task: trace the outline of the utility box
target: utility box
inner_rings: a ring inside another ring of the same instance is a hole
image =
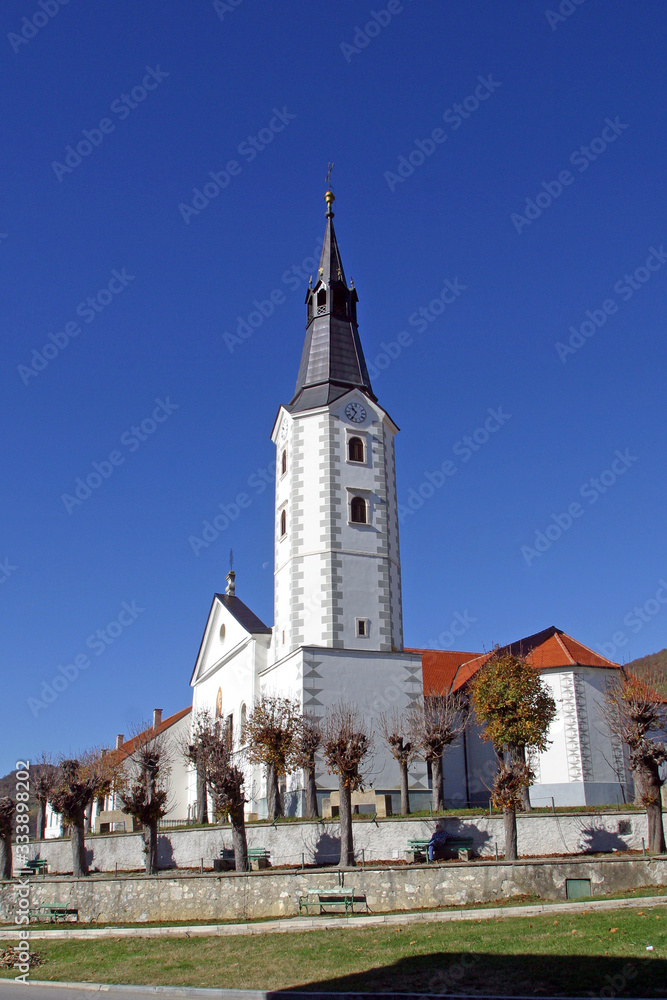
[[[590,898],[592,894],[591,889],[591,883],[590,879],[566,879],[566,899],[575,899]]]

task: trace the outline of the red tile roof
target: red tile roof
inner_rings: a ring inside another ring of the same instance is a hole
[[[191,712],[191,707],[188,706],[164,720],[160,724],[155,731],[151,725],[139,734],[123,743],[120,748],[117,748],[109,752],[117,755],[120,761],[131,755],[143,739],[154,735],[158,735],[173,726]]]
[[[568,667],[576,665],[608,669],[619,669],[618,664],[603,657],[554,626],[546,629],[501,648],[498,652],[524,656],[527,662],[540,671],[550,668]],[[440,694],[461,689],[490,658],[494,652],[481,654],[446,651],[411,649],[406,652],[422,653],[424,695]]]
[[[422,657],[422,665],[424,693],[427,696],[447,693],[450,689],[459,666],[477,655],[472,652],[466,652],[443,650],[406,649],[406,652],[421,653]]]

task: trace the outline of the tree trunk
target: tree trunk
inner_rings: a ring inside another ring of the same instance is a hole
[[[314,761],[310,766],[304,769],[305,781],[305,795],[306,817],[312,819],[319,816],[317,797],[317,789],[315,775],[315,766]]]
[[[527,812],[532,811],[532,806],[530,800],[530,791],[529,786],[523,786],[521,790],[521,803],[523,811]]]
[[[401,814],[405,816],[410,814],[409,788],[408,777],[408,763],[406,759],[399,760],[400,776],[401,802]]]
[[[635,771],[633,772],[634,794],[634,805],[642,808],[645,804],[644,799],[644,784],[643,777],[639,772]]]
[[[101,812],[105,811],[105,807],[106,795],[99,795],[96,799],[96,820],[99,827],[100,819],[99,819]]]
[[[354,852],[352,823],[351,790],[344,782],[342,774],[339,778],[339,802],[340,839],[341,845],[339,867],[344,868],[354,866]]]
[[[272,821],[284,815],[283,809],[283,805],[281,797],[277,772],[274,765],[271,764],[267,766],[267,797],[268,819]]]
[[[143,831],[145,862],[145,868],[146,874],[156,874],[158,870],[158,821],[155,819],[144,825]]]
[[[643,793],[643,803],[646,807],[648,836],[648,852],[652,854],[666,854],[666,848],[662,814],[661,783],[658,765],[654,765],[649,773],[644,772],[641,776],[640,783]]]
[[[433,789],[433,812],[444,811],[445,807],[443,779],[443,761],[442,756],[431,758],[432,779]]]
[[[504,857],[506,861],[515,861],[518,857],[516,811],[514,807],[510,806],[503,809],[505,843],[505,850]]]
[[[662,815],[662,806],[658,792],[658,800],[646,805],[648,836],[648,852],[652,854],[662,854],[666,853],[666,846]]]
[[[243,803],[240,806],[230,810],[229,815],[232,828],[232,839],[235,862],[235,871],[242,872],[248,871],[248,854],[244,814]]]
[[[205,763],[200,761],[197,767],[197,822],[200,824],[209,824],[208,811],[208,802]]]
[[[36,840],[43,840],[46,828],[46,814],[47,804],[46,800],[37,800],[36,825]]]
[[[83,877],[88,875],[88,867],[86,857],[84,823],[85,809],[82,808],[77,816],[71,818],[71,840],[72,850],[73,872],[73,877]]]
[[[11,834],[7,837],[0,837],[0,879],[11,879],[12,875],[13,862],[12,851]]]

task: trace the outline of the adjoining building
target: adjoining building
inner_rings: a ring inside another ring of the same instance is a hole
[[[126,741],[123,734],[117,735],[115,748],[108,751],[129,774],[133,767],[132,755],[142,740],[159,735],[163,742],[169,790],[168,809],[162,821],[163,825],[176,825],[187,822],[191,818],[189,799],[189,788],[190,776],[181,752],[181,744],[188,735],[191,727],[191,709],[189,706],[162,720],[162,709],[153,709],[153,725]],[[86,818],[86,830],[95,833],[122,832],[133,832],[137,827],[131,816],[124,812],[116,792],[112,789],[109,793],[94,799],[89,808]],[[64,836],[68,832],[61,815],[55,812],[48,803],[46,813],[45,839],[52,839]]]

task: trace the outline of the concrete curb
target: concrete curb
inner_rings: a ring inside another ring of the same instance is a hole
[[[532,917],[552,913],[571,913],[599,910],[603,911],[654,906],[667,906],[667,896],[649,896],[610,900],[590,900],[506,907],[434,911],[393,914],[382,914],[333,917],[287,918],[254,923],[197,925],[164,927],[116,927],[94,928],[63,927],[51,930],[30,931],[30,940],[115,938],[136,937],[148,938],[169,937],[195,937],[253,935],[272,933],[301,933],[306,931],[401,925],[424,922],[445,922],[516,917]],[[18,940],[21,932],[17,930],[0,930],[0,939],[5,941]]]
[[[407,993],[376,993],[293,991],[271,991],[178,987],[162,987],[55,982],[30,980],[30,985],[34,988],[56,988],[110,993],[150,995],[176,999],[182,997],[201,997],[207,1000],[368,1000],[373,997],[381,997],[385,1000],[443,1000],[443,994]],[[447,994],[448,1000],[499,1000],[496,995],[491,996],[460,994]],[[590,1000],[590,997],[551,997],[540,995],[539,1000]],[[500,1000],[537,1000],[533,996],[507,996]],[[0,980],[0,988],[8,980]],[[633,1000],[648,1000],[648,998],[633,998]]]

